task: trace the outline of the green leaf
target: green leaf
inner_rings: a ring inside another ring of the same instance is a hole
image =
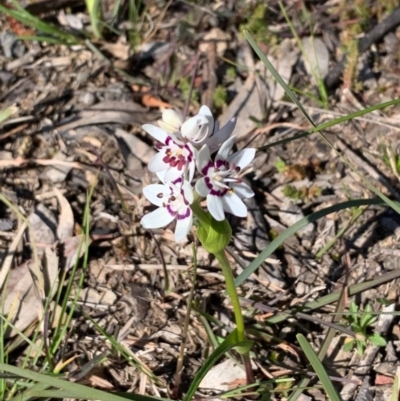
[[[358,307],[354,302],[351,302],[349,308],[349,312],[350,310],[351,317],[354,323],[353,329],[354,327],[354,330],[356,325],[358,327]],[[360,329],[358,328],[358,332]]]
[[[357,351],[360,356],[362,356],[364,352],[365,347],[365,343],[361,341],[357,341],[356,344],[357,342]]]
[[[235,285],[240,286],[265,260],[289,238],[297,233],[301,229],[309,224],[314,222],[332,213],[334,213],[344,209],[366,205],[385,204],[381,199],[360,199],[358,200],[352,200],[337,204],[313,213],[303,218],[285,230],[266,247],[235,280]]]
[[[367,328],[377,320],[377,316],[375,316],[368,314],[366,315],[364,314],[361,319],[360,324],[360,326],[364,329],[366,329]]]
[[[302,334],[297,334],[296,337],[303,351],[314,370],[321,382],[323,387],[327,394],[328,398],[332,401],[341,401],[339,396],[330,379],[323,365],[307,340]]]
[[[249,342],[251,341],[247,341],[239,343],[237,341],[237,333],[235,328],[226,338],[212,353],[201,367],[192,381],[188,391],[182,401],[191,401],[195,394],[201,382],[207,373],[218,360],[225,354],[232,349],[236,347],[247,347]]]
[[[369,336],[368,335],[368,340],[373,344],[376,346],[385,346],[387,343],[385,339],[378,333],[374,333],[373,335]]]
[[[344,351],[349,352],[354,348],[355,344],[355,340],[353,338],[352,340],[345,342],[342,348]]]
[[[382,297],[378,297],[380,298],[376,298],[376,301],[382,305],[384,306],[388,306],[394,303],[394,302]]]

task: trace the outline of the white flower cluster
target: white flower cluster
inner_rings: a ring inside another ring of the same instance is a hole
[[[148,229],[164,227],[176,219],[175,240],[178,242],[186,237],[193,223],[193,216],[190,206],[194,198],[192,184],[196,168],[202,177],[197,180],[195,188],[199,195],[207,199],[207,207],[212,216],[219,221],[223,221],[225,217],[224,211],[244,218],[247,214],[247,209],[242,199],[252,197],[254,193],[249,186],[244,183],[240,177],[243,169],[254,159],[255,149],[249,148],[230,154],[234,143],[235,137],[231,135],[235,126],[235,119],[230,120],[225,126],[220,129],[207,106],[202,106],[198,114],[184,121],[181,114],[173,110],[164,111],[159,126],[148,124],[143,125],[143,129],[158,141],[156,146],[158,153],[153,157],[148,166],[150,171],[156,173],[162,184],[153,184],[146,186],[143,190],[145,197],[159,208],[141,218],[141,224]],[[217,151],[215,158],[211,155]]]

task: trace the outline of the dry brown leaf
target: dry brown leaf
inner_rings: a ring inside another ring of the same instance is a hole
[[[57,232],[57,236],[59,241],[63,241],[69,238],[73,235],[74,219],[72,209],[69,203],[65,197],[61,193],[57,188],[54,188],[54,191],[57,197],[60,207],[60,212],[58,222]]]
[[[130,55],[130,51],[131,47],[129,43],[124,44],[120,41],[116,42],[118,43],[105,43],[102,48],[102,49],[107,51],[108,52],[117,59],[125,61],[129,59]]]
[[[24,158],[20,156],[15,159],[11,160],[0,160],[0,169],[2,169],[14,167],[19,167],[26,163],[28,163],[28,160],[24,159]]]
[[[79,127],[90,125],[95,125],[105,123],[113,123],[117,121],[122,124],[142,124],[154,121],[159,116],[154,114],[154,112],[149,112],[143,107],[136,103],[119,101],[105,101],[95,105],[90,108],[82,110],[77,110],[77,114],[75,120],[58,126],[57,129],[61,131],[67,131]]]
[[[25,330],[28,326],[38,318],[42,305],[40,300],[37,296],[29,267],[29,261],[21,265],[11,271],[5,291],[5,301],[2,307],[3,314],[15,328],[9,327],[5,335],[6,338],[11,337],[17,334],[17,330],[21,331]]]
[[[166,108],[170,108],[174,107],[170,104],[161,100],[158,98],[150,94],[144,94],[142,98],[142,101],[143,105],[149,108],[158,108],[162,109]]]
[[[44,279],[45,291],[48,296],[52,299],[56,293],[58,288],[59,282],[59,258],[57,254],[56,250],[49,246],[45,250],[42,259],[43,275]]]
[[[79,235],[73,237],[67,238],[64,242],[64,257],[66,258],[65,265],[65,269],[68,270],[76,263],[77,259],[81,257],[84,253],[86,248],[90,245],[91,241],[89,238],[89,244],[85,244],[85,235]]]
[[[27,227],[26,223],[23,223],[19,229],[12,242],[9,246],[8,249],[6,257],[5,257],[1,266],[0,273],[0,289],[2,288],[12,264],[13,258],[14,260],[15,251]]]
[[[375,379],[375,385],[384,385],[393,384],[393,379],[394,378],[379,374],[378,374]]]
[[[30,239],[35,242],[37,245],[39,253],[42,253],[48,245],[54,245],[56,241],[57,223],[56,217],[55,217],[53,212],[48,209],[43,203],[39,203],[34,211],[28,218],[29,223],[31,227],[30,234],[34,237]]]

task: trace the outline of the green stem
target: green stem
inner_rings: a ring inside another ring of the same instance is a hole
[[[237,333],[238,339],[237,337],[238,342],[245,341],[245,328],[244,323],[239,297],[237,293],[234,278],[229,261],[224,250],[215,254],[215,258],[216,257],[221,267],[226,283],[226,288],[231,299],[232,304],[235,317]]]
[[[235,279],[228,259],[225,252],[225,248],[230,242],[232,233],[230,225],[226,220],[222,221],[217,221],[212,218],[210,214],[205,212],[200,205],[201,198],[196,194],[195,198],[191,206],[193,213],[196,217],[198,222],[198,226],[197,235],[205,250],[215,256],[221,267],[226,283],[226,288],[232,304],[236,325],[236,337],[237,343],[242,343],[246,341],[245,328],[241,307],[235,284]],[[248,349],[240,349],[240,345],[237,350],[241,355],[245,369],[248,384],[253,384],[253,375],[250,356]]]
[[[231,300],[235,317],[236,325],[237,339],[238,343],[246,341],[244,320],[243,317],[239,297],[236,290],[235,281],[229,261],[226,255],[225,250],[219,252],[214,254],[218,261],[221,267],[226,283],[226,287]],[[241,354],[244,366],[246,372],[247,384],[251,384],[254,382],[252,369],[250,356],[249,351],[245,352]]]

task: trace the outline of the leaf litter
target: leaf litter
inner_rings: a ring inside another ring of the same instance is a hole
[[[2,313],[9,323],[4,341],[9,344],[23,332],[30,336],[37,326],[44,336],[43,317],[44,299],[52,300],[53,310],[64,274],[74,283],[68,303],[77,297],[77,306],[60,353],[54,356],[56,364],[72,351],[80,354],[66,366],[66,373],[98,388],[156,394],[155,376],[164,395],[171,392],[189,294],[193,267],[191,241],[177,245],[173,241],[173,227],[154,230],[153,237],[145,233],[138,223],[149,207],[141,193],[142,187],[154,181],[144,167],[154,153],[154,144],[140,126],[158,120],[164,108],[184,109],[191,77],[195,76],[189,112],[194,114],[204,102],[217,113],[221,125],[236,115],[239,147],[259,147],[305,130],[304,121],[237,31],[251,20],[240,6],[227,1],[216,5],[206,1],[203,8],[182,3],[164,11],[152,4],[154,19],[163,16],[138,53],[129,45],[127,28],[119,27],[118,33],[103,40],[99,48],[106,56],[102,58],[82,45],[71,47],[16,40],[20,27],[1,15],[2,28],[14,36],[9,42],[2,41],[1,109],[17,104],[16,114],[0,126],[1,193],[29,220],[30,231],[13,209],[3,204],[0,209],[0,238]],[[288,239],[243,285],[241,296],[283,313],[346,286],[350,286],[398,269],[396,253],[400,219],[393,211],[371,205],[345,230],[353,211],[343,210],[319,220]],[[396,25],[356,56],[354,65],[344,65],[344,85],[328,83],[330,110],[323,110],[307,58],[328,82],[341,58],[339,43],[345,43],[346,23],[352,24],[353,9],[337,9],[327,1],[307,8],[312,20],[318,16],[330,29],[308,26],[297,9],[286,4],[290,18],[296,22],[308,57],[302,55],[276,2],[271,3],[264,17],[271,40],[265,43],[258,39],[269,59],[290,86],[301,91],[304,104],[319,124],[327,120],[334,112],[342,115],[398,96],[397,58],[395,49],[400,48],[400,34]],[[250,212],[247,221],[232,220],[234,239],[229,250],[237,275],[280,233],[303,216],[343,201],[371,196],[360,181],[327,147],[317,134],[259,152],[249,183],[257,194],[248,204]],[[300,329],[317,349],[334,312],[333,305],[324,306],[309,316],[315,321],[292,317],[282,324],[267,327],[264,320],[272,314],[242,302],[248,314],[248,329],[255,337],[255,373],[260,380],[287,377],[299,379],[306,368],[299,358],[295,335]],[[398,182],[398,106],[364,120],[359,119],[331,128],[327,133],[333,144],[345,152],[360,171],[374,178],[382,191],[396,198]],[[337,333],[328,353],[330,373],[344,399],[358,399],[371,382],[367,399],[384,399],[392,382],[381,379],[380,374],[393,379],[395,372],[382,370],[388,356],[399,357],[398,318],[382,314],[374,330],[380,331],[389,344],[382,349],[369,344],[365,356],[368,367],[353,352],[339,352],[344,334]],[[213,332],[222,338],[231,326],[231,310],[224,296],[224,282],[216,262],[199,248],[196,299],[200,311],[214,316]],[[212,349],[199,313],[193,313],[187,336],[183,386],[187,385]],[[375,313],[385,312],[378,299],[398,302],[398,279],[362,293],[355,302],[371,305]],[[243,385],[242,376],[234,376],[235,363],[228,358],[218,366],[227,374],[201,391],[204,396]],[[58,21],[74,29],[88,28],[87,21],[74,5],[56,12]],[[143,365],[139,369],[119,355],[112,355],[105,335],[114,337]],[[89,189],[96,185],[90,206],[89,239],[85,239],[83,217]],[[364,32],[371,32],[393,14],[385,10],[363,26]],[[317,386],[301,396],[310,399],[327,399]],[[13,349],[8,359],[22,365],[22,347]],[[87,247],[89,256],[82,286],[77,278],[84,268],[82,257]],[[96,366],[97,352],[107,353],[107,364]],[[316,259],[314,255],[333,239],[333,246]],[[215,94],[218,85],[225,91],[216,107]],[[164,262],[171,287],[165,292]],[[44,4],[34,11],[43,16],[49,13]],[[40,265],[35,267],[33,245],[37,247]],[[194,56],[202,52],[195,72]],[[289,387],[272,396],[281,399]],[[77,264],[76,277],[69,276]],[[335,24],[334,17],[345,23]],[[148,378],[140,372],[151,372]]]

